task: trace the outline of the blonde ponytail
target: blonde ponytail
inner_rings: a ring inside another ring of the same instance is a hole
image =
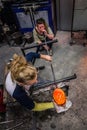
[[[9,66],[9,70],[11,73],[12,80],[15,81],[22,83],[26,83],[27,81],[32,80],[36,77],[37,73],[36,69],[33,65],[29,64],[23,56],[20,56],[16,54],[13,55],[13,59],[10,63]]]

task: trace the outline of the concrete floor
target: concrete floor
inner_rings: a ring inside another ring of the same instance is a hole
[[[69,81],[71,82],[66,82],[67,85],[69,85],[69,93],[68,95],[73,104],[71,108],[66,112],[59,114],[57,113],[55,109],[51,110],[46,110],[48,111],[34,113],[34,116],[27,110],[23,108],[19,105],[20,106],[14,105],[8,105],[7,108],[6,114],[2,114],[0,117],[0,122],[12,120],[12,122],[11,123],[1,124],[0,127],[1,130],[7,130],[7,129],[16,125],[18,124],[21,126],[14,128],[17,130],[23,130],[21,129],[28,130],[35,130],[35,125],[37,126],[37,130],[64,130],[87,130],[87,111],[86,113],[87,107],[87,58],[87,46],[85,47],[84,47],[80,44],[76,44],[72,46],[69,45],[70,39],[70,32],[66,32],[60,31],[61,32],[57,32],[56,37],[59,41],[53,45],[53,52],[54,52],[53,56],[53,60],[52,62],[55,74],[56,79],[60,79],[65,77],[70,76],[76,73],[77,77],[76,79]],[[10,47],[7,45],[0,47],[0,75],[1,73],[0,79],[0,83],[4,83],[4,67],[6,62],[11,58],[14,53],[21,54],[22,54],[20,47]],[[45,69],[40,71],[40,76],[47,80],[53,80],[53,76],[51,71],[50,64],[49,62],[42,60],[38,60],[35,62],[35,66],[45,65]],[[37,95],[36,100],[42,101],[52,100],[52,96],[50,92],[46,91],[48,92],[41,93],[40,95]],[[28,118],[24,117],[28,116]]]

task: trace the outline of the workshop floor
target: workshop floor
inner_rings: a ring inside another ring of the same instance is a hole
[[[0,130],[11,130],[10,127],[14,127],[14,129],[19,130],[47,130],[75,130],[87,130],[87,80],[87,46],[84,47],[82,44],[75,44],[71,46],[70,45],[69,43],[71,39],[70,36],[70,32],[61,31],[57,31],[56,37],[58,40],[58,42],[53,44],[53,59],[52,64],[54,69],[56,80],[64,78],[72,75],[75,74],[77,75],[77,78],[68,82],[64,83],[68,85],[69,85],[69,95],[68,93],[69,98],[72,102],[72,107],[66,112],[59,114],[57,113],[55,109],[45,111],[41,112],[33,113],[23,108],[19,105],[15,103],[14,105],[9,104],[7,105],[7,109],[5,114],[1,114],[0,117]],[[0,47],[0,83],[4,83],[4,69],[5,63],[7,63],[14,53],[21,54],[22,54],[20,47],[10,47],[7,45],[3,45],[5,46]],[[46,61],[42,60],[36,60],[35,65],[36,66],[45,65],[45,69],[40,71],[40,77],[47,80],[53,80],[53,77],[50,65],[50,63]],[[35,100],[44,101],[51,101],[52,99],[52,93],[48,91],[41,93],[33,97],[37,99]],[[7,121],[11,121],[10,123],[8,122]],[[7,122],[3,122],[1,121],[5,121]]]

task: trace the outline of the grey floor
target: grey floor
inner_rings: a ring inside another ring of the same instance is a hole
[[[82,44],[77,44],[70,46],[69,43],[71,39],[70,36],[70,32],[68,32],[58,31],[55,38],[57,38],[58,42],[53,44],[53,57],[52,64],[54,69],[56,80],[59,79],[76,74],[77,78],[68,82],[65,82],[65,84],[69,85],[69,95],[68,93],[69,98],[72,102],[72,107],[66,112],[59,114],[57,113],[55,109],[54,110],[50,110],[43,112],[36,112],[34,116],[28,111],[19,106],[19,108],[16,106],[10,106],[8,105],[6,113],[3,117],[3,115],[0,116],[0,121],[7,121],[12,120],[12,122],[11,123],[1,124],[0,127],[1,130],[11,130],[7,128],[9,128],[21,123],[22,124],[15,128],[17,130],[22,130],[20,129],[29,130],[35,130],[35,125],[37,126],[37,130],[47,130],[45,129],[52,130],[87,130],[87,81],[87,46],[83,47]],[[12,56],[15,53],[23,55],[20,49],[20,47],[10,47],[7,45],[4,46],[0,47],[0,83],[4,83],[4,69],[5,65]],[[53,80],[53,77],[50,65],[50,63],[46,61],[40,59],[35,62],[35,66],[45,65],[45,69],[40,71],[40,77],[41,77],[46,80]],[[50,92],[48,91],[43,93],[42,93],[35,98],[37,98],[36,100],[43,101],[48,101],[48,99],[52,100],[52,96]],[[23,117],[26,117],[26,115],[29,116],[28,119]]]

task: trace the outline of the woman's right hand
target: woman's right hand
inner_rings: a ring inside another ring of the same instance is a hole
[[[45,55],[45,59],[48,61],[52,61],[52,57],[48,55]]]
[[[40,56],[41,58],[51,62],[52,61],[52,57],[48,55],[46,55],[40,54]]]

